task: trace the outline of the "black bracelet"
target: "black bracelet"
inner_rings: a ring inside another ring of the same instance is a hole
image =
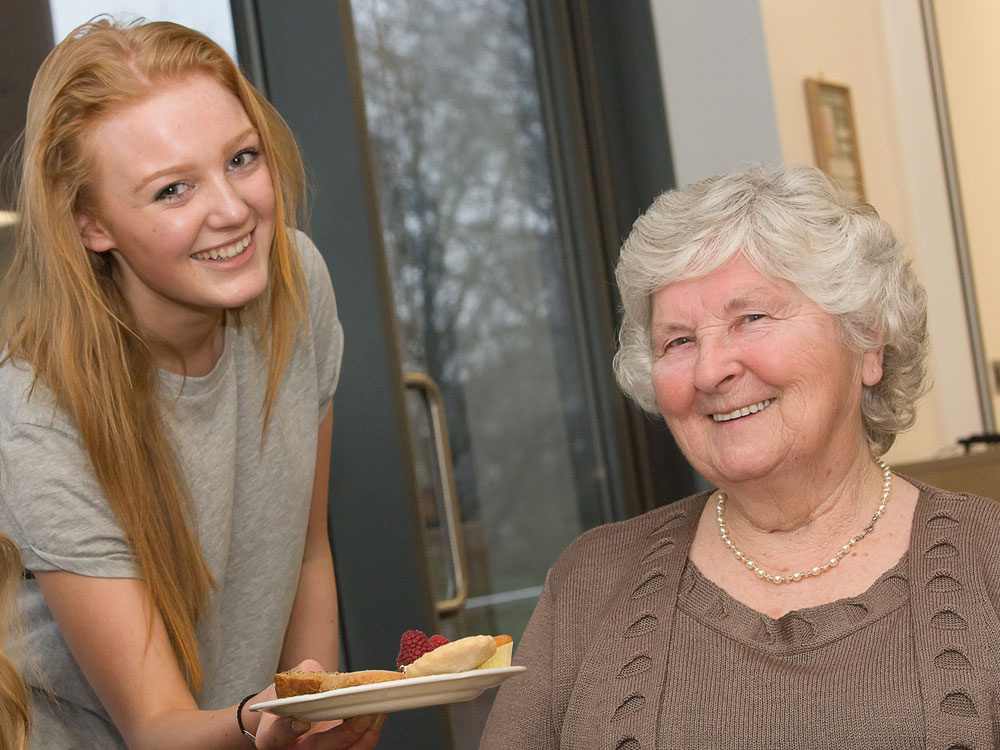
[[[247,696],[240,702],[237,708],[237,719],[239,728],[244,736],[246,737],[251,741],[255,743],[256,741],[255,735],[248,731],[243,724],[242,715],[242,711],[247,702],[258,695],[255,693]]]

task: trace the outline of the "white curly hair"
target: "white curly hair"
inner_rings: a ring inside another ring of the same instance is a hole
[[[644,410],[658,412],[651,375],[653,357],[650,335],[652,293],[672,283],[706,275],[740,252],[763,275],[789,282],[838,321],[846,348],[859,353],[884,347],[882,380],[874,386],[864,386],[861,413],[867,440],[875,454],[883,454],[894,442],[896,433],[913,425],[916,400],[926,391],[925,362],[927,352],[926,295],[902,252],[902,241],[869,204],[849,204],[821,170],[805,165],[766,166],[754,165],[661,194],[635,223],[623,246],[615,273],[624,311],[613,365],[620,388]]]

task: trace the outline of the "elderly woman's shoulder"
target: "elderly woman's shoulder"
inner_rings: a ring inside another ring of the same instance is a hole
[[[929,528],[941,530],[965,525],[962,520],[970,521],[973,528],[1000,532],[1000,501],[970,493],[940,489],[909,478],[909,481],[920,490],[919,504],[921,523],[926,523]]]
[[[933,487],[909,479],[921,491],[914,516],[911,551],[927,558],[944,555],[979,561],[976,565],[990,581],[996,595],[996,605],[1000,613],[1000,558],[995,553],[997,542],[1000,537],[1000,501],[970,493],[956,492]]]
[[[550,573],[550,581],[568,576],[587,577],[591,572],[613,576],[615,570],[627,570],[652,555],[677,553],[682,560],[710,492],[703,492],[653,510],[633,518],[596,527],[585,532],[567,547],[554,564]]]
[[[1000,537],[1000,501],[968,493],[960,493],[938,489],[910,480],[921,492],[914,520],[914,543],[910,553],[917,554],[924,563],[953,563],[947,567],[957,571],[956,578],[966,582],[959,585],[975,592],[985,592],[987,597],[981,600],[984,604],[989,602],[996,617],[1000,619],[1000,558],[996,554],[997,541]]]

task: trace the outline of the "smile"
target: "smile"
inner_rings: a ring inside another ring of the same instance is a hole
[[[772,403],[775,399],[767,399],[763,401],[736,409],[728,413],[720,414],[711,414],[712,418],[717,422],[723,422],[747,416],[758,412],[764,409]]]
[[[192,258],[200,260],[227,260],[237,256],[244,251],[249,244],[251,237],[250,233],[240,240],[230,245],[224,247],[198,253],[191,256]]]

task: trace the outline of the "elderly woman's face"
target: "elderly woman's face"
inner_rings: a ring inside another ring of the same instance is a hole
[[[705,277],[669,284],[652,296],[653,385],[662,414],[685,455],[706,478],[717,484],[750,480],[789,470],[808,473],[834,467],[838,458],[850,457],[865,446],[860,407],[862,385],[874,385],[881,377],[881,351],[853,354],[842,345],[835,320],[789,283],[766,278],[740,255]]]

